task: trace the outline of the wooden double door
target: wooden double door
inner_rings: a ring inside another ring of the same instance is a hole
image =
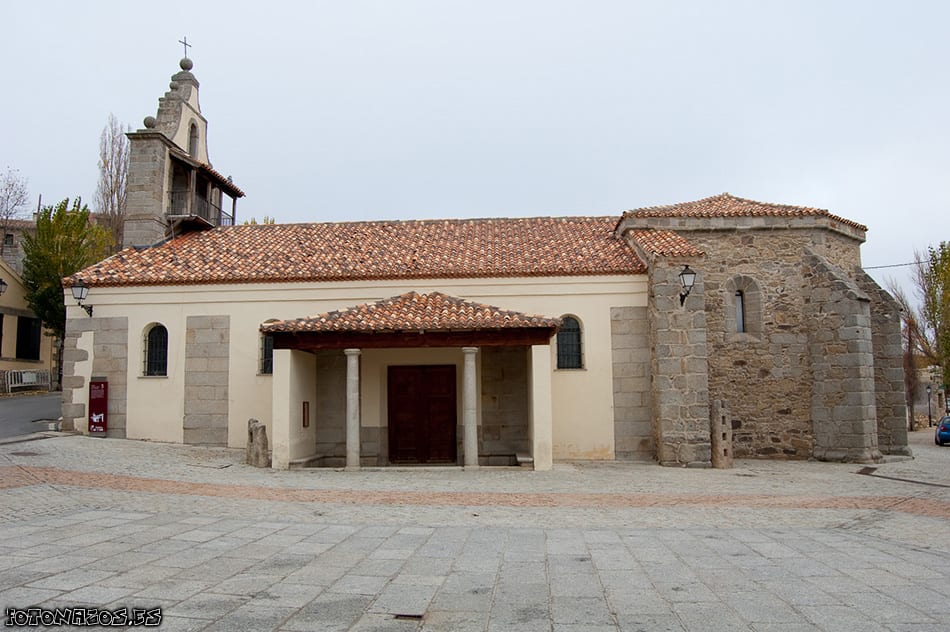
[[[456,429],[457,418],[456,397],[456,367],[452,365],[424,365],[420,366],[388,366],[388,421],[389,461],[395,464],[455,464],[457,456]]]

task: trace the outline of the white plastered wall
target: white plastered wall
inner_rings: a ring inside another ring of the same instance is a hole
[[[229,446],[245,446],[248,418],[261,419],[268,427],[268,437],[273,437],[272,376],[260,374],[260,324],[270,319],[293,319],[383,299],[411,291],[424,292],[436,291],[505,309],[551,317],[569,314],[578,318],[583,328],[584,369],[556,370],[556,347],[553,340],[550,348],[552,373],[553,458],[558,459],[611,459],[614,455],[613,400],[610,307],[647,306],[646,275],[619,275],[613,276],[375,281],[328,283],[290,283],[190,286],[92,288],[88,302],[95,305],[96,317],[125,316],[129,317],[128,437],[180,443],[182,435],[186,319],[194,315],[230,315]],[[378,351],[366,350],[361,359],[362,425],[385,425],[384,384],[373,378],[393,355],[403,353],[406,359],[418,357],[418,363],[441,363],[442,354],[456,364],[461,378],[461,349],[447,349],[434,354],[434,350]],[[153,322],[162,322],[169,331],[169,374],[167,378],[142,378],[142,344],[145,327]]]
[[[198,100],[198,88],[191,88],[188,100],[182,101],[180,106],[179,124],[170,140],[187,153],[189,149],[190,139],[190,129],[192,124],[196,125],[198,132],[198,140],[197,153],[193,158],[204,163],[210,163],[207,147],[207,121],[200,112],[200,106]]]
[[[313,354],[297,350],[277,349],[274,353],[274,373],[285,378],[274,380],[273,391],[272,423],[274,434],[267,433],[272,441],[272,461],[275,468],[286,469],[292,461],[311,456],[316,440],[314,417],[316,394],[316,360]],[[305,401],[307,416],[304,423]]]

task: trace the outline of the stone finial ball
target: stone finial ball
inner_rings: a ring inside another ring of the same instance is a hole
[[[185,57],[180,60],[180,68],[184,71],[190,71],[193,67],[193,62],[189,58]]]
[[[155,127],[157,123],[156,117],[152,116],[146,116],[143,121],[145,128],[151,129]]]

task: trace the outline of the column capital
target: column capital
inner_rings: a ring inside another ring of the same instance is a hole
[[[361,349],[355,348],[346,348],[348,349],[344,349],[344,351],[345,355],[350,356],[357,356],[361,355]]]
[[[465,354],[475,354],[479,351],[479,347],[462,347],[462,352]]]

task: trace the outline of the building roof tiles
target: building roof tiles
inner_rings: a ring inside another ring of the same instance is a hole
[[[373,303],[359,305],[306,318],[269,322],[261,325],[261,331],[267,333],[377,332],[465,331],[534,328],[557,328],[560,324],[559,320],[504,310],[494,306],[468,301],[436,292],[420,294],[413,291]]]
[[[645,207],[624,212],[624,218],[646,217],[697,218],[732,217],[806,217],[810,216],[823,217],[866,232],[867,227],[856,222],[834,215],[823,209],[761,202],[738,197],[725,193],[694,201],[662,206]]]
[[[64,280],[68,287],[77,278],[92,286],[182,285],[195,284],[436,278],[520,277],[639,274],[647,269],[627,243],[614,235],[615,217],[524,218],[394,221],[234,226],[190,233],[146,249],[126,249]]]
[[[704,253],[679,234],[669,230],[639,229],[628,232],[632,238],[647,252],[651,254],[676,257],[685,256],[702,256]]]

